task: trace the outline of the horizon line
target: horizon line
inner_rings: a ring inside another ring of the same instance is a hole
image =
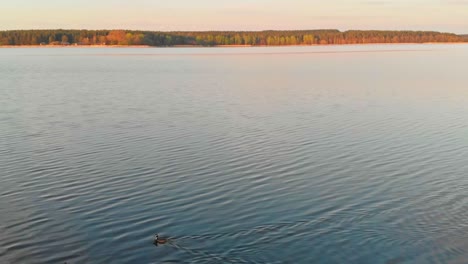
[[[334,30],[338,31],[342,33],[352,31],[380,31],[409,32],[426,32],[445,33],[459,35],[464,35],[468,34],[468,33],[458,33],[446,31],[428,30],[404,29],[349,29],[343,30],[335,28],[331,28],[297,29],[273,29],[251,30],[148,30],[150,29],[145,30],[141,29],[109,28],[92,29],[84,28],[38,28],[36,29],[0,29],[0,32],[15,31],[30,31],[53,30],[72,30],[105,31],[112,31],[117,30],[130,31],[153,32],[165,32],[169,33],[174,32],[257,32],[280,31],[309,31],[330,30]]]

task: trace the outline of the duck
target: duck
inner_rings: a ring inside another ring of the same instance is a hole
[[[168,242],[168,238],[163,238],[161,237],[157,234],[155,234],[153,242],[153,244],[157,245],[160,244],[164,244]]]

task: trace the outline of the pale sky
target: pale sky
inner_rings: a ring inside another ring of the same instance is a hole
[[[0,30],[15,29],[133,29],[170,31],[171,30],[254,30],[277,29],[338,29],[342,30],[357,29],[432,30],[468,34],[468,0],[0,0]]]

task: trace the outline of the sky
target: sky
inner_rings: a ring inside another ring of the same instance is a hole
[[[468,34],[468,0],[13,0],[0,0],[0,30],[21,29],[134,29],[164,31],[187,30],[260,30],[275,29],[279,30],[290,29],[338,29],[343,30],[358,29],[419,30],[430,30]]]

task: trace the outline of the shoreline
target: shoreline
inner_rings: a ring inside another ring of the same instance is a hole
[[[427,42],[425,43],[367,43],[345,44],[322,44],[300,45],[218,45],[212,46],[190,45],[159,46],[139,45],[6,45],[0,46],[0,49],[17,48],[72,48],[243,48],[266,47],[305,47],[334,46],[354,46],[377,45],[467,45],[468,42]]]
[[[152,46],[144,45],[2,45],[4,46],[0,46],[0,48],[152,48]]]

